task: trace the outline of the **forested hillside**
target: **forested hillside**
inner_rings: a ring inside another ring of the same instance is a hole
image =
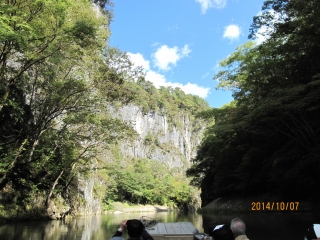
[[[264,3],[261,15],[254,17],[249,38],[254,40],[261,33],[265,35],[265,41],[258,45],[252,41],[238,47],[235,52],[220,63],[222,69],[214,78],[220,82],[219,88],[233,89],[234,101],[219,109],[212,109],[199,114],[202,118],[214,120],[215,124],[207,128],[204,138],[199,148],[193,166],[187,171],[188,175],[193,177],[193,184],[202,188],[203,206],[219,197],[260,195],[268,193],[282,200],[312,200],[319,201],[318,189],[320,182],[320,97],[320,22],[319,18],[320,10],[320,2],[316,0],[305,1],[299,0],[269,0]]]
[[[142,72],[133,68],[126,54],[106,44],[110,35],[109,26],[112,17],[111,2],[107,1],[69,0],[54,1],[48,0],[22,0],[1,2],[0,15],[0,180],[0,215],[5,218],[18,217],[40,217],[61,218],[67,214],[82,213],[99,213],[103,202],[107,204],[115,200],[137,203],[165,204],[173,206],[184,206],[191,202],[192,192],[183,170],[184,166],[178,169],[161,164],[152,158],[123,157],[118,144],[135,140],[137,133],[130,122],[115,115],[110,111],[129,105],[136,106],[144,114],[156,113],[166,117],[171,128],[179,128],[180,118],[192,120],[197,112],[208,109],[208,104],[199,97],[186,94],[179,89],[165,88],[157,89],[149,82],[145,81]],[[164,151],[165,141],[161,142],[149,134],[140,139],[146,145],[157,146]],[[203,130],[202,126],[195,126],[191,128]]]

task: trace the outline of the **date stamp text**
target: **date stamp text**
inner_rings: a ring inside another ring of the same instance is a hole
[[[299,202],[252,202],[251,205],[251,210],[254,211],[262,211],[266,210],[273,211],[271,210],[278,211],[297,211],[299,206]]]

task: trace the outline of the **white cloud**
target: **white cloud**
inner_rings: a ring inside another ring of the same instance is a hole
[[[152,55],[153,59],[154,66],[159,68],[161,70],[170,70],[171,66],[175,66],[177,62],[178,61],[182,58],[188,56],[188,55],[191,51],[188,45],[186,45],[181,49],[180,49],[176,46],[175,46],[171,48],[166,45],[162,45],[162,46],[158,48],[156,52]]]
[[[178,47],[169,48],[167,45],[164,45],[159,48],[158,49],[153,56],[155,66],[163,70],[168,70],[170,69],[169,65],[172,64],[172,65],[176,65],[177,61],[179,60]]]
[[[142,54],[138,53],[134,54],[135,53],[128,53],[126,54],[128,55],[130,59],[133,64],[133,65],[134,68],[138,67],[142,67],[143,69],[148,70],[150,69],[150,65],[148,60],[145,60]]]
[[[167,87],[170,86],[174,88],[178,87],[182,90],[187,94],[191,94],[196,95],[200,97],[205,98],[208,96],[210,88],[206,88],[192,83],[188,83],[184,85],[180,83],[167,82],[165,76],[151,70],[147,72],[146,76],[146,80],[147,80],[153,83],[156,88],[158,88],[161,86]]]
[[[239,38],[241,31],[241,29],[236,25],[232,24],[228,26],[225,29],[223,37],[226,38],[227,38],[231,40],[235,40]]]
[[[196,85],[198,84],[189,83],[189,81],[186,85],[178,84],[180,83],[176,84],[186,93],[189,94],[198,95],[199,97],[206,98],[208,96],[210,88],[206,88],[201,86]]]
[[[160,86],[166,86],[166,79],[164,75],[157,73],[154,71],[151,70],[146,73],[145,79],[153,83],[156,88],[160,88]]]
[[[188,56],[188,55],[191,51],[188,45],[185,45],[181,51],[183,57],[184,56]]]
[[[205,14],[208,9],[211,8],[224,8],[226,5],[227,0],[196,0],[196,2],[200,3],[201,7],[201,10],[202,14]]]
[[[166,87],[170,86],[174,88],[178,87],[183,90],[186,94],[191,94],[196,95],[200,97],[205,98],[209,95],[210,88],[206,88],[192,83],[188,83],[184,85],[180,83],[170,82],[167,81],[165,75],[161,74],[158,73],[150,69],[149,61],[144,59],[143,55],[139,53],[134,54],[129,52],[128,55],[133,64],[134,68],[140,66],[144,69],[146,73],[145,75],[145,79],[153,83],[156,88],[160,88],[160,86],[162,86]],[[184,56],[188,55],[191,51],[188,46],[189,45],[185,45],[180,51],[182,56]]]

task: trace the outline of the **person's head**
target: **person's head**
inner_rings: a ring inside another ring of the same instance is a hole
[[[245,223],[239,218],[236,218],[232,219],[231,223],[231,227],[230,227],[233,233],[234,237],[236,237],[240,235],[245,235],[245,229],[246,231]]]
[[[140,238],[141,235],[144,228],[145,228],[143,224],[140,220],[136,219],[130,219],[132,220],[128,220],[126,223],[128,234],[131,238]]]
[[[232,240],[234,239],[233,234],[230,228],[230,226],[229,224],[226,224],[222,225],[217,225],[213,231],[212,234],[213,239],[216,240]]]

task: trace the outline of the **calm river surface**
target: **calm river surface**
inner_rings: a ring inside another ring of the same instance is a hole
[[[159,222],[192,222],[195,227],[201,232],[206,232],[207,222],[214,221],[221,224],[229,222],[232,218],[239,217],[243,219],[247,226],[247,236],[252,240],[303,240],[307,227],[314,223],[320,223],[320,216],[315,214],[307,213],[279,212],[281,213],[269,212],[256,212],[243,214],[243,213],[227,215],[206,214],[173,212],[159,212],[155,213],[133,213],[111,214],[75,218],[65,221],[34,221],[11,223],[0,226],[0,240],[65,240],[69,239],[80,240],[109,240],[119,226],[122,219],[139,218],[143,216],[154,218]]]

